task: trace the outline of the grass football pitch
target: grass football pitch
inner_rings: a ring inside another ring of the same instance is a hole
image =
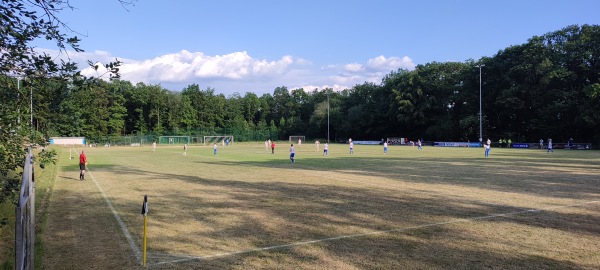
[[[219,146],[217,156],[213,155],[213,146],[190,146],[185,157],[182,146],[159,146],[155,153],[150,146],[84,148],[89,163],[85,181],[78,181],[78,154],[82,149],[59,148],[59,169],[49,206],[44,238],[45,254],[44,265],[48,268],[80,269],[87,268],[138,268],[142,261],[143,218],[141,211],[144,195],[148,196],[149,213],[147,219],[147,266],[153,269],[509,269],[599,269],[600,262],[600,151],[555,150],[552,154],[541,150],[492,148],[489,158],[484,158],[483,148],[454,148],[424,147],[423,152],[408,146],[391,146],[388,154],[384,155],[382,146],[355,145],[354,154],[349,154],[348,145],[332,144],[327,157],[312,144],[296,145],[296,163],[289,163],[289,143],[278,143],[274,155],[259,142]]]

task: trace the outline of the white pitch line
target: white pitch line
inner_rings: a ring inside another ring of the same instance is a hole
[[[471,222],[479,220],[491,219],[499,217],[504,217],[527,213],[533,213],[543,211],[580,206],[588,204],[599,203],[600,201],[590,201],[576,204],[550,207],[537,209],[531,209],[506,213],[483,216],[478,217],[457,219],[448,221],[414,226],[380,231],[376,231],[364,233],[338,236],[327,238],[304,241],[297,242],[288,244],[278,245],[260,248],[244,250],[235,252],[220,253],[204,256],[180,256],[185,258],[175,260],[156,263],[158,265],[173,263],[177,263],[195,260],[199,260],[212,258],[229,256],[256,252],[293,247],[331,241],[352,238],[396,232],[400,232],[417,229],[439,226],[451,224]]]
[[[141,255],[141,251],[136,245],[129,231],[124,223],[116,211],[113,205],[109,199],[104,191],[96,180],[91,171],[86,167],[86,169],[89,173],[92,179],[92,180],[100,191],[104,199],[118,223],[126,238],[135,256],[137,261],[141,262],[142,260]]]

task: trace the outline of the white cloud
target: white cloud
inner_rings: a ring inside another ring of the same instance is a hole
[[[363,65],[356,63],[352,63],[350,64],[346,64],[344,69],[347,71],[352,72],[360,72],[364,71],[364,69]]]
[[[332,89],[337,92],[347,89],[348,89],[351,87],[335,84],[332,85],[319,85],[321,86],[313,85],[306,85],[298,87],[289,88],[291,92],[291,90],[300,89],[300,88],[304,89],[305,92],[320,91],[325,89],[328,88]]]
[[[340,87],[343,86],[341,90],[350,88],[355,85],[362,84],[366,82],[378,84],[385,75],[400,68],[412,70],[415,66],[411,58],[407,56],[401,57],[386,57],[382,55],[369,59],[366,64],[353,63],[342,65],[328,65],[321,68],[321,70],[335,71],[338,73],[327,76],[327,86],[332,85]]]
[[[321,70],[333,70],[337,68],[336,65],[332,64],[331,64],[321,67]]]
[[[253,58],[245,51],[219,55],[207,55],[201,52],[191,52],[184,50],[176,53],[168,54],[141,61],[114,56],[110,53],[105,51],[99,51],[80,53],[68,52],[71,61],[78,63],[84,76],[97,76],[106,73],[103,64],[114,61],[118,58],[123,63],[120,69],[121,78],[135,84],[141,82],[148,84],[160,84],[170,90],[178,90],[195,83],[203,87],[215,88],[219,92],[229,94],[235,92],[271,93],[278,86],[294,86],[287,89],[303,88],[307,91],[329,88],[340,91],[362,83],[369,82],[378,84],[385,75],[399,68],[414,69],[415,65],[410,57],[386,57],[382,55],[367,60],[366,63],[326,64],[320,67],[315,67],[312,61],[287,55],[275,60]],[[87,59],[101,63],[97,71],[88,67]],[[43,50],[50,55],[56,55],[60,58],[66,58],[65,53],[59,55],[57,51]]]
[[[387,58],[382,55],[368,60],[367,67],[371,69],[377,70],[381,70],[389,72],[389,71],[396,70],[399,68],[407,69],[411,70],[415,68],[415,65],[410,57],[406,56],[401,58],[397,57],[391,57]]]
[[[193,53],[184,50],[178,53],[166,55],[143,61],[132,61],[123,65],[122,72],[122,77],[127,80],[136,81],[144,81],[149,80],[153,82],[183,82],[198,79],[204,79],[208,78],[213,79],[236,80],[246,79],[256,77],[267,77],[280,75],[288,71],[289,67],[294,64],[294,58],[290,56],[284,56],[277,61],[273,61],[254,59],[245,52],[236,52],[224,55],[208,56],[200,52]]]

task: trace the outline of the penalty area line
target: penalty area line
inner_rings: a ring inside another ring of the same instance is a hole
[[[535,209],[530,209],[512,212],[482,216],[477,217],[456,219],[443,222],[433,223],[386,230],[355,234],[338,236],[334,237],[311,240],[296,242],[287,244],[277,245],[260,248],[251,249],[233,252],[220,253],[204,256],[178,256],[182,258],[180,259],[155,263],[157,265],[186,262],[196,260],[200,260],[237,255],[263,251],[274,250],[319,243],[345,239],[392,233],[396,232],[400,232],[431,227],[442,226],[450,224],[464,223],[496,218],[512,216],[521,214],[542,212],[556,209],[577,207],[589,204],[599,203],[600,201],[589,201],[576,204],[557,206]]]

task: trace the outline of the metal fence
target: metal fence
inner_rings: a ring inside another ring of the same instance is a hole
[[[96,146],[115,146],[120,145],[118,146],[129,145],[143,145],[150,144],[158,138],[154,136],[150,135],[138,135],[134,136],[113,136],[105,137],[101,139],[97,140],[97,142],[90,142]]]
[[[15,236],[15,269],[34,269],[34,256],[35,234],[35,206],[34,171],[32,151],[29,147],[24,163],[22,180],[19,199],[16,209]]]
[[[259,130],[245,129],[208,128],[201,128],[203,129],[191,130],[183,132],[163,132],[159,134],[157,133],[142,134],[123,136],[108,136],[97,139],[89,139],[88,143],[99,147],[104,146],[124,146],[135,145],[135,146],[152,144],[154,142],[164,144],[168,142],[160,142],[160,137],[173,136],[189,136],[192,144],[203,144],[203,136],[218,136],[226,134],[231,135],[235,137],[236,142],[257,141],[264,141],[269,139],[274,140],[279,140],[279,133],[268,129]]]

